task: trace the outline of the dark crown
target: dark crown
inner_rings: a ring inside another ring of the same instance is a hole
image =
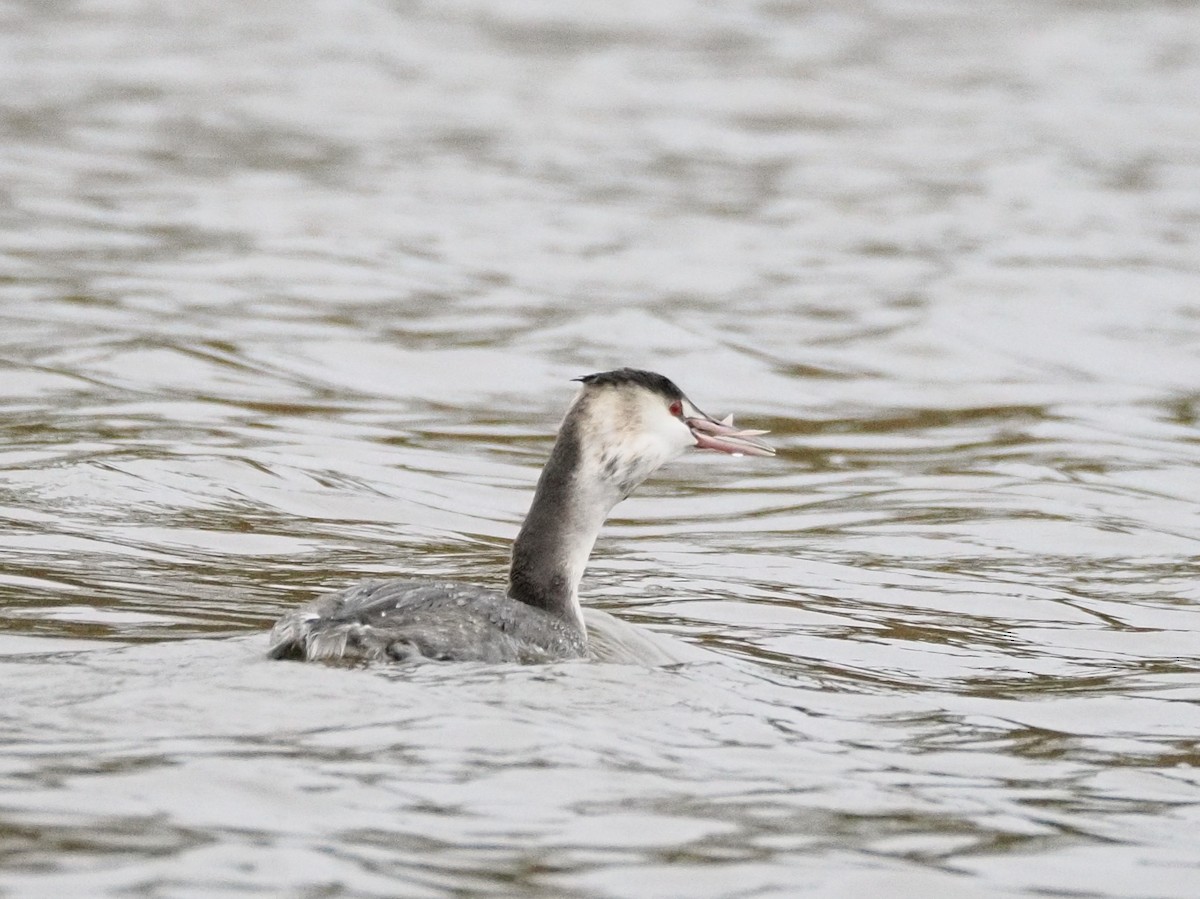
[[[666,377],[654,372],[629,368],[622,368],[616,370],[592,374],[574,379],[587,385],[596,387],[636,385],[657,393],[669,400],[683,399],[684,395],[676,385]]]

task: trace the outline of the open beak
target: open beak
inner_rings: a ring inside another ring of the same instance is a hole
[[[769,432],[762,430],[741,430],[734,427],[731,415],[720,421],[711,418],[698,410],[694,410],[698,415],[683,419],[695,437],[697,447],[734,455],[772,456],[776,453],[770,445],[756,438]]]

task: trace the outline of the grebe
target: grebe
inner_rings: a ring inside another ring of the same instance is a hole
[[[766,431],[734,429],[731,416],[720,422],[703,413],[668,378],[653,372],[625,368],[578,378],[583,385],[566,414],[540,479],[529,511],[513,546],[507,593],[470,585],[402,580],[368,581],[316,600],[283,616],[271,631],[269,654],[271,658],[336,661],[377,660],[392,661],[440,660],[532,663],[589,656],[588,630],[576,592],[599,530],[613,507],[661,465],[693,447],[737,455],[771,456],[775,451],[757,437]],[[590,609],[591,621],[618,620]],[[641,638],[618,634],[614,642],[637,643]]]

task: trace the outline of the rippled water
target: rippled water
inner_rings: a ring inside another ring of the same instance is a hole
[[[0,15],[0,894],[19,896],[979,896],[1195,897],[1200,888],[1200,121],[1200,17],[1184,2],[536,3],[130,2],[7,4]],[[668,669],[591,665],[350,670],[264,661],[265,631],[282,610],[363,576],[417,574],[496,585],[574,376],[624,363],[665,371],[705,409],[774,430],[776,460],[693,457],[666,470],[616,511],[584,584],[591,603],[708,652],[710,660]]]

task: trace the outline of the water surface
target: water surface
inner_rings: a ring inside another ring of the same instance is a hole
[[[12,4],[0,17],[0,895],[449,897],[1047,896],[1192,899],[1200,888],[1200,505],[1200,22],[1190,5],[1169,2],[615,3],[210,3],[174,8],[123,2]],[[590,603],[705,651],[708,660],[667,670],[590,664],[351,669],[266,662],[265,631],[284,609],[367,575],[429,576],[496,585],[575,376],[627,364],[666,372],[705,410],[773,431],[774,461],[694,456],[667,469],[616,511],[583,585]]]

